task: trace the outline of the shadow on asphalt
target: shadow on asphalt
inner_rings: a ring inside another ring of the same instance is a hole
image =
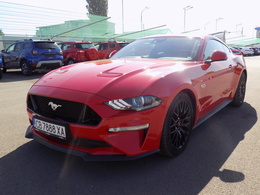
[[[7,70],[7,72],[2,74],[4,75],[3,76],[1,80],[0,78],[0,83],[13,82],[19,81],[30,80],[38,79],[44,75],[45,74],[49,72],[50,70],[35,71],[29,76],[25,76],[22,74],[20,69],[16,69],[12,70]]]
[[[33,141],[30,141],[0,159],[0,178],[1,190],[3,194],[38,194],[136,194],[198,194],[208,183],[214,176],[225,182],[239,182],[244,180],[245,174],[236,170],[219,170],[235,149],[238,144],[243,140],[245,135],[257,121],[257,114],[255,109],[250,104],[246,103],[241,107],[237,108],[227,107],[195,129],[192,135],[188,146],[183,154],[175,158],[169,158],[157,154],[133,161],[113,162],[85,162],[80,157],[71,156],[52,150]]]

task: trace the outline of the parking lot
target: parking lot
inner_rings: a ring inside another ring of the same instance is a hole
[[[26,109],[26,94],[32,84],[46,72],[35,73],[31,76],[23,76],[19,70],[7,71],[0,82],[0,119],[0,144],[0,183],[1,189],[0,194],[98,194],[208,194],[260,194],[260,165],[260,140],[260,125],[258,118],[260,107],[259,95],[260,91],[260,55],[251,57],[245,57],[248,68],[248,78],[247,91],[244,105],[240,108],[226,107],[194,130],[189,144],[185,152],[176,158],[171,159],[157,154],[133,161],[115,162],[85,162],[80,158],[64,154],[50,149],[24,137],[25,132],[29,124]]]

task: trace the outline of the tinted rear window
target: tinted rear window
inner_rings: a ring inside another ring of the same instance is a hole
[[[75,44],[74,47],[80,49],[87,49],[92,48],[95,46],[93,44],[89,43],[78,43],[80,44]]]
[[[35,47],[41,49],[55,49],[59,47],[57,46],[59,45],[55,44],[55,42],[35,42]]]

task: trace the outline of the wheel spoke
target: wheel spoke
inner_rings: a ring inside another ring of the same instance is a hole
[[[184,146],[186,142],[189,135],[189,129],[191,121],[191,111],[189,105],[186,101],[181,101],[175,108],[172,115],[170,129],[170,136],[171,142],[174,146],[176,148],[180,148]]]

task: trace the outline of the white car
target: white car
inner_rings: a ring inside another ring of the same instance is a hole
[[[253,49],[248,47],[241,47],[239,48],[238,48],[244,56],[252,56],[254,53]]]

